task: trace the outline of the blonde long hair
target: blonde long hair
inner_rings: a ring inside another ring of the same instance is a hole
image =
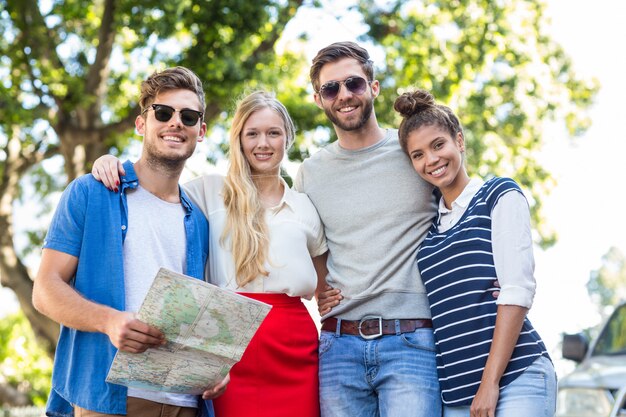
[[[227,217],[225,226],[220,241],[223,246],[229,245],[234,259],[236,279],[239,287],[244,286],[259,276],[267,276],[269,273],[264,265],[268,259],[269,235],[267,225],[264,218],[265,212],[260,200],[257,189],[252,179],[250,167],[242,151],[241,142],[241,135],[245,122],[254,112],[267,108],[274,110],[283,119],[286,135],[286,149],[292,144],[295,137],[295,127],[284,105],[271,93],[264,91],[256,91],[239,100],[233,119],[229,137],[229,165],[224,185],[223,194]]]

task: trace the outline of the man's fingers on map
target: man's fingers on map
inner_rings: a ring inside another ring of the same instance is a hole
[[[132,332],[130,333],[133,339],[146,343],[156,345],[160,345],[164,343],[165,337],[163,333],[157,328],[149,325],[137,319],[133,319],[129,324],[129,328]],[[138,335],[132,334],[137,333]]]
[[[123,344],[119,346],[119,350],[131,353],[141,353],[153,346],[144,344],[132,340],[128,340]]]

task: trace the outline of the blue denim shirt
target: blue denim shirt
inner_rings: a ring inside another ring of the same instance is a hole
[[[125,305],[123,255],[123,245],[128,225],[128,211],[126,191],[137,187],[138,181],[132,162],[128,161],[123,164],[127,176],[121,177],[120,193],[111,192],[89,174],[72,181],[63,193],[47,234],[43,247],[63,252],[78,257],[77,271],[70,284],[86,299],[124,311]],[[51,391],[47,406],[46,414],[52,416],[73,416],[73,404],[89,410],[110,414],[126,414],[127,387],[105,382],[106,376],[117,350],[111,343],[106,334],[79,331],[62,325],[54,362]],[[186,212],[184,220],[186,235],[186,274],[202,280],[208,249],[209,225],[202,213],[180,189],[181,203]]]

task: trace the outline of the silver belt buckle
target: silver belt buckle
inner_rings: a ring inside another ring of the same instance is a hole
[[[380,316],[375,316],[369,315],[371,316],[366,316],[362,318],[359,322],[358,327],[359,334],[363,339],[368,340],[375,339],[381,336],[382,336],[383,332],[382,325],[382,317]],[[367,320],[378,320],[379,327],[379,331],[377,334],[365,335],[362,332],[362,324]]]

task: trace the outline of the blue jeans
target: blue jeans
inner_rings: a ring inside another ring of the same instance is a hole
[[[423,328],[410,333],[383,336],[369,341],[355,335],[341,335],[335,332],[322,331],[320,336],[319,357],[320,395],[321,417],[441,417],[442,408],[439,385],[437,377],[433,329]]]
[[[495,413],[496,417],[553,417],[556,410],[556,397],[557,383],[555,371],[552,362],[544,356],[540,356],[524,372],[505,388],[501,390]],[[470,417],[470,406],[456,407],[450,407],[444,406],[444,417]]]

